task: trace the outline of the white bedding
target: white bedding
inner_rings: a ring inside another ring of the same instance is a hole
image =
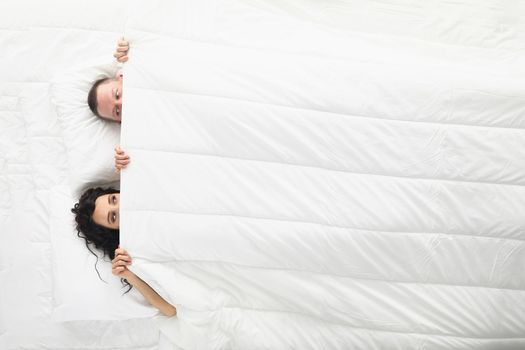
[[[119,350],[127,349],[142,350],[162,350],[158,332],[152,318],[121,321],[81,320],[64,323],[54,322],[51,317],[58,301],[54,298],[56,280],[53,271],[53,218],[66,218],[70,234],[75,235],[71,221],[70,204],[57,210],[52,204],[56,198],[55,187],[61,186],[69,187],[66,148],[55,109],[51,101],[50,82],[56,75],[92,59],[106,59],[110,63],[117,38],[124,32],[129,1],[111,1],[97,0],[86,2],[63,0],[1,0],[0,6],[0,350],[43,349],[53,350],[90,349]],[[78,289],[85,293],[90,293],[91,285],[77,285]],[[95,273],[94,266],[90,264],[90,272]],[[99,261],[99,271],[105,266]]]
[[[127,33],[133,44],[125,69],[122,144],[132,161],[121,177],[121,242],[134,259],[133,270],[180,310],[178,316],[161,323],[163,334],[183,349],[327,348],[332,349],[521,349],[525,347],[525,187],[525,176],[523,3],[436,2],[419,8],[408,2],[334,2],[332,6],[318,2],[213,2],[154,2],[141,8],[142,19],[128,22]]]

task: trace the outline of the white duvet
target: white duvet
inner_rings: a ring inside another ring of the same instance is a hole
[[[525,81],[522,43],[482,32],[496,41],[491,47],[483,47],[488,41],[454,42],[454,38],[434,36],[429,28],[426,38],[399,36],[398,45],[393,44],[394,19],[372,33],[369,41],[352,34],[337,21],[330,27],[327,15],[312,19],[316,2],[302,8],[261,6],[242,10],[233,1],[202,14],[213,19],[207,33],[190,35],[165,21],[153,30],[144,31],[139,22],[129,24],[127,35],[133,43],[125,69],[122,145],[132,161],[121,177],[121,243],[135,260],[131,269],[179,309],[179,315],[162,323],[162,332],[182,349],[525,349]],[[245,25],[247,36],[227,37],[226,17],[249,24],[251,16],[276,24],[258,37],[253,26]],[[477,14],[480,26],[493,9],[479,6]],[[510,10],[502,12],[514,20],[524,19]],[[296,11],[285,21],[278,10]],[[353,6],[347,5],[348,17],[357,16]]]

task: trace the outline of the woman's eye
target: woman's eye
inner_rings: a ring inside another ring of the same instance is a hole
[[[114,212],[112,215],[112,222],[115,223],[116,221],[116,215]]]
[[[112,200],[115,205],[116,203],[116,196],[112,196]]]

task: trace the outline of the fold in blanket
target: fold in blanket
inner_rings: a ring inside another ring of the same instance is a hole
[[[132,160],[121,176],[121,243],[135,260],[131,269],[180,310],[176,318],[161,321],[161,330],[182,349],[337,349],[419,349],[519,348],[524,345],[525,267],[525,155],[524,118],[524,81],[507,75],[492,76],[485,68],[498,66],[497,54],[486,58],[486,63],[472,66],[459,58],[473,48],[445,47],[443,65],[417,56],[418,46],[403,64],[399,52],[388,65],[381,59],[365,59],[359,42],[347,37],[348,44],[355,44],[355,54],[346,46],[336,55],[331,45],[334,34],[326,30],[327,55],[293,49],[287,50],[158,35],[130,29],[128,35],[134,44],[124,70],[125,99],[122,128],[122,145]],[[322,37],[315,37],[315,44],[323,45]]]

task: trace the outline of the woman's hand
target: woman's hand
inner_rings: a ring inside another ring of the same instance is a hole
[[[119,147],[121,146],[117,146],[115,149],[115,168],[117,172],[125,168],[130,161],[129,156],[125,154],[125,152]]]
[[[125,249],[121,248],[120,244],[115,251],[115,257],[112,261],[112,273],[117,276],[121,278],[128,279],[134,276],[134,273],[129,270],[127,266],[131,265],[132,261]]]
[[[131,264],[131,259],[125,250],[119,246],[115,251],[115,259],[112,261],[113,265],[112,273],[117,276],[125,279],[142,294],[147,301],[161,311],[165,316],[170,317],[178,315],[176,307],[170,304],[164,299],[152,288],[145,282],[126,267]]]
[[[118,47],[117,45],[116,51],[113,56],[117,59],[118,62],[126,62],[128,59],[129,42],[122,37],[118,42]]]

